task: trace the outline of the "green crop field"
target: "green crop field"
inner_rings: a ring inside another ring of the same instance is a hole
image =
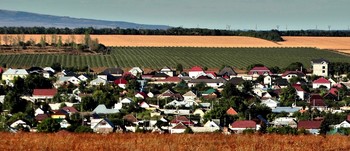
[[[269,67],[274,66],[285,67],[293,62],[300,62],[309,67],[311,59],[320,58],[325,58],[333,62],[350,62],[350,57],[330,51],[308,48],[200,48],[178,47],[114,47],[110,55],[75,55],[61,54],[57,55],[39,54],[28,54],[0,55],[0,64],[6,63],[8,67],[50,66],[53,62],[58,62],[65,66],[72,66],[81,67],[89,65],[91,67],[131,67],[136,66],[148,68],[159,68],[165,66],[175,67],[179,62],[186,68],[196,65],[211,68],[220,68],[223,64],[241,68],[245,68],[250,65],[256,63],[260,63]]]

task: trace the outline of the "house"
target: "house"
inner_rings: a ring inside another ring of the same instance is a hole
[[[241,121],[236,121],[229,125],[229,128],[236,133],[241,133],[245,130],[250,129],[254,130],[258,130],[258,126],[255,121],[249,120],[239,120]]]
[[[230,83],[236,86],[237,88],[241,85],[242,85],[245,80],[244,81],[242,77],[234,77],[232,78],[226,82],[229,83]]]
[[[268,75],[266,76],[265,76],[263,80],[263,84],[268,85],[270,85],[271,87],[272,83],[272,77]]]
[[[328,73],[328,69],[329,61],[325,59],[321,58],[319,59],[313,59],[311,62],[312,69],[313,71],[313,75],[325,77],[328,77],[329,71]]]
[[[109,68],[105,69],[102,73],[104,73],[106,76],[108,74],[118,77],[122,76],[124,73],[123,69],[119,67],[115,67],[117,68]]]
[[[327,109],[327,107],[324,101],[323,97],[318,94],[311,94],[310,97],[307,102],[311,105],[312,108],[315,108],[321,111],[323,111]]]
[[[117,109],[107,109],[105,105],[103,104],[101,104],[97,106],[92,112],[98,114],[112,114],[119,113],[119,110]]]
[[[34,115],[37,116],[39,114],[44,114],[45,113],[41,108],[37,108],[34,112]]]
[[[160,73],[163,73],[169,76],[169,77],[173,77],[175,72],[175,71],[170,68],[166,66],[164,67],[160,70]]]
[[[57,93],[58,92],[57,89],[34,89],[33,91],[32,98],[35,99],[45,100],[48,99],[52,99]]]
[[[350,128],[350,122],[346,120],[340,123],[341,124],[334,125],[334,128],[338,128],[336,129],[343,128]]]
[[[93,130],[93,132],[97,133],[108,134],[106,133],[111,133],[113,132],[115,127],[113,123],[107,119],[105,118],[103,119],[98,119],[98,122],[91,127]]]
[[[54,75],[54,73],[53,72],[44,70],[42,73],[43,77],[48,78],[48,79]]]
[[[138,125],[139,122],[136,117],[132,114],[128,114],[128,115],[123,116],[123,120],[129,124],[126,125]]]
[[[192,67],[189,71],[189,77],[193,79],[195,79],[200,76],[203,75],[205,75],[205,73],[203,69],[199,66],[196,66]]]
[[[261,75],[265,75],[263,76],[270,75],[273,73],[266,67],[264,66],[260,67],[255,67],[251,69],[248,73],[248,75],[252,75],[254,77],[259,77]]]
[[[233,69],[233,68],[229,66],[225,66],[224,68],[219,71],[218,76],[225,77],[225,76],[229,77],[230,80],[232,76],[233,77],[237,76],[237,74]]]
[[[65,129],[69,127],[70,126],[72,125],[65,119],[64,119],[59,122],[60,126],[61,129]]]
[[[194,99],[198,96],[194,93],[192,92],[194,91],[190,91],[186,92],[186,93],[182,95],[185,101],[186,100],[196,100]]]
[[[141,99],[146,99],[147,98],[147,94],[143,92],[139,92],[135,94],[135,97]]]
[[[9,68],[9,69],[2,73],[2,80],[6,81],[10,81],[14,80],[15,76],[16,77],[26,78],[29,74],[25,69],[13,69]]]
[[[227,115],[229,115],[233,116],[238,114],[231,106],[226,112]]]
[[[203,110],[201,109],[196,109],[193,113],[193,115],[197,115],[201,117],[202,118],[203,118],[205,114]]]
[[[276,113],[280,113],[284,112],[289,113],[289,116],[293,115],[293,113],[297,112],[303,108],[299,107],[277,107],[271,110],[273,111],[271,112]]]
[[[173,134],[177,134],[184,133],[187,128],[188,127],[181,122],[177,123],[174,127],[171,128],[170,133]]]
[[[155,84],[169,84],[174,83],[172,84],[177,84],[181,82],[181,79],[178,77],[168,77],[164,79],[159,79],[155,81],[150,82],[148,83]]]
[[[202,93],[202,96],[207,99],[213,99],[217,98],[218,94],[217,96],[217,90],[212,88],[211,88],[207,90]]]
[[[196,127],[192,126],[190,127],[193,132],[196,133],[209,133],[217,131],[219,131],[221,128],[218,123],[217,123],[213,121],[208,121],[202,126],[204,127]]]
[[[282,77],[283,79],[287,79],[289,81],[291,78],[296,77],[304,79],[306,79],[306,75],[301,71],[286,71],[282,74]]]
[[[297,125],[297,127],[300,131],[300,129],[304,129],[311,133],[312,134],[319,134],[320,129],[322,121],[313,121],[301,120],[303,121],[299,121]]]
[[[44,71],[48,71],[53,73],[57,72],[51,67],[44,67],[43,69]]]
[[[66,83],[67,82],[73,83],[74,85],[78,85],[81,81],[81,80],[74,76],[62,76],[64,77],[60,77],[58,81],[56,82],[61,85]]]
[[[35,116],[35,120],[40,123],[47,118],[51,117],[47,114],[39,114]]]
[[[56,119],[66,119],[69,115],[69,113],[64,110],[54,110],[53,112],[55,113],[51,114],[51,118]]]
[[[82,81],[87,81],[89,79],[89,75],[85,74],[82,74],[78,76],[78,80],[79,79]]]
[[[67,112],[68,113],[70,114],[68,115],[76,114],[74,113],[79,113],[79,112],[76,108],[67,106],[64,107],[60,109],[63,110]]]
[[[95,79],[91,81],[90,80],[90,85],[95,86],[104,85],[108,82],[104,79],[100,78],[97,78]]]
[[[270,123],[274,125],[274,127],[284,127],[289,126],[293,128],[297,128],[297,125],[296,118],[290,117],[279,117],[277,118]]]
[[[127,84],[128,84],[128,81],[122,78],[120,78],[114,81],[114,83],[120,87],[120,88],[125,89]]]
[[[150,105],[147,103],[143,101],[144,102],[142,102],[138,105],[142,108],[146,109],[150,108]]]
[[[188,82],[188,87],[193,87],[198,84],[203,83],[207,85],[205,86],[211,87],[216,89],[222,86],[226,83],[226,80],[222,78],[217,78],[219,79],[192,79],[189,81]]]
[[[15,128],[16,129],[20,127],[26,128],[30,129],[30,127],[27,123],[22,120],[18,120],[14,122],[10,125],[11,128]]]
[[[163,99],[170,98],[178,100],[182,100],[184,99],[181,94],[172,92],[172,91],[168,89],[169,90],[164,91],[162,94],[158,95],[159,100],[160,99]]]
[[[141,68],[137,67],[133,67],[133,68],[129,70],[130,74],[134,76],[142,75],[143,74],[143,70]]]
[[[316,89],[321,87],[322,86],[326,87],[328,91],[331,87],[331,82],[326,79],[322,77],[318,79],[313,81],[312,86],[312,88]]]
[[[300,100],[305,100],[305,97],[306,93],[303,88],[302,88],[300,84],[293,84],[292,86],[296,91],[297,95]]]
[[[174,116],[176,117],[172,120],[171,121],[170,123],[173,125],[178,125],[176,124],[182,123],[186,125],[190,125],[188,126],[193,125],[195,124],[189,119],[185,116]]]
[[[263,100],[262,99],[260,104],[264,105],[272,109],[276,108],[279,104],[279,102],[274,100],[270,98],[269,99]]]
[[[211,78],[212,79],[216,79],[217,78],[217,74],[213,71],[205,71],[205,76]]]

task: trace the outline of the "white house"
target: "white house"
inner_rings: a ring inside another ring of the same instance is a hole
[[[322,77],[318,79],[314,81],[313,80],[312,86],[314,89],[319,88],[321,86],[323,86],[327,88],[328,91],[331,87],[331,82],[328,80]]]
[[[306,75],[301,71],[287,71],[283,73],[282,76],[283,79],[287,79],[288,81],[292,78],[294,77],[298,77],[304,79],[306,79]]]
[[[60,123],[59,121],[60,127],[61,128],[68,128],[71,124],[65,119],[63,119]]]
[[[187,127],[188,126],[186,126],[181,122],[179,123],[175,126],[171,128],[170,133],[173,134],[177,134],[184,133]]]
[[[319,76],[327,77],[328,75],[328,67],[329,61],[325,59],[321,58],[322,59],[313,59],[311,62],[312,67],[313,71],[313,74]]]
[[[34,112],[36,113],[33,115],[37,116],[39,114],[44,114],[44,112],[41,108],[37,108]]]
[[[250,120],[242,120],[240,121],[236,121],[229,125],[229,128],[236,133],[242,133],[243,131],[248,129],[257,130],[261,127],[255,123],[257,122]]]
[[[191,91],[190,91],[186,92],[186,93],[182,95],[185,101],[186,100],[196,100],[194,99],[198,96],[196,94]]]
[[[133,68],[128,71],[134,76],[141,75],[143,74],[143,70],[141,68],[137,67],[133,67]]]
[[[279,117],[277,118],[273,121],[270,123],[272,124],[276,127],[283,126],[291,126],[289,127],[295,128],[297,127],[296,118],[290,117]]]
[[[302,88],[300,84],[293,84],[292,87],[294,87],[297,93],[297,97],[298,96],[300,100],[305,100],[305,92]]]
[[[2,74],[2,80],[7,81],[15,80],[13,79],[16,77],[26,78],[29,75],[27,71],[24,69],[12,69],[10,68],[3,73]]]
[[[214,132],[220,130],[220,126],[216,123],[212,121],[209,121],[202,126],[204,127],[196,127],[192,126],[190,127],[193,132],[196,133],[209,133]]]
[[[268,75],[264,77],[263,83],[266,85],[272,85],[272,80],[271,76]]]
[[[201,75],[205,75],[205,73],[203,69],[199,66],[195,66],[191,68],[189,72],[189,77],[193,79],[195,79],[199,76]]]
[[[92,131],[98,133],[102,133],[104,134],[113,132],[114,128],[114,124],[107,119],[98,119],[100,120],[96,123],[98,124],[96,124],[91,127],[94,130]]]
[[[42,69],[45,71],[49,71],[53,73],[57,72],[51,67],[46,67]]]
[[[69,82],[75,84],[73,85],[78,85],[81,81],[81,80],[74,76],[62,76],[62,78],[61,76],[57,82],[59,84],[64,84],[65,82]]]
[[[85,75],[83,74],[79,76],[78,75],[78,79],[80,79],[82,81],[87,81],[88,79],[89,78]]]
[[[271,99],[266,99],[268,100],[263,100],[262,99],[261,104],[263,104],[272,109],[277,107],[279,103],[279,102],[276,101]]]
[[[23,126],[25,128],[30,128],[29,124],[28,126],[27,123],[21,120],[18,120],[14,122],[9,126],[12,128],[17,128],[19,126]]]
[[[174,70],[173,70],[170,68],[166,66],[164,67],[160,70],[160,73],[163,73],[171,77],[175,76],[174,75]]]
[[[342,128],[350,128],[350,123],[349,122],[345,120],[346,121],[341,122],[341,123],[334,126],[334,128],[339,128],[337,129]]]
[[[97,78],[95,79],[91,81],[90,80],[90,85],[94,86],[98,86],[102,84],[103,85],[104,85],[108,82],[104,79],[100,78]]]

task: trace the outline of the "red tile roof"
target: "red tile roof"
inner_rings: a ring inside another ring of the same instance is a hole
[[[47,118],[49,118],[49,115],[47,114],[37,114],[39,115],[35,116],[35,120],[38,121],[42,121]]]
[[[253,72],[255,72],[260,75],[263,75],[266,71],[268,74],[272,74],[272,73],[267,67],[263,66],[264,67],[255,67],[250,70],[248,74],[251,75],[255,73]]]
[[[114,82],[116,85],[121,84],[127,84],[128,83],[127,80],[121,78],[114,81]]]
[[[127,114],[129,115],[126,115],[122,118],[125,120],[132,123],[138,122],[137,118],[133,115],[131,114]]]
[[[182,80],[178,77],[169,77],[165,79],[157,80],[158,81],[171,82],[179,82]]]
[[[302,128],[305,129],[319,129],[321,125],[322,121],[299,121],[297,126],[299,130],[300,129]]]
[[[72,107],[71,107],[65,106],[67,107],[64,107],[61,109],[67,111],[65,112],[75,113],[79,112],[76,108]]]
[[[176,116],[172,121],[171,119],[171,123],[176,123],[176,124],[181,122],[182,123],[186,125],[190,125],[189,124],[193,125],[194,123],[187,118],[188,117],[182,116]]]
[[[313,83],[320,84],[328,83],[326,84],[330,83],[328,80],[322,77],[314,81],[313,82]]]
[[[61,110],[53,110],[54,113],[51,115],[68,115],[68,112],[64,110],[60,109]]]
[[[203,71],[203,69],[199,66],[195,66],[191,68],[190,71],[190,72],[194,72]]]
[[[215,71],[206,71],[205,73],[208,75],[209,74],[214,75],[212,76],[217,77],[217,73],[216,75]]]
[[[324,101],[323,97],[318,94],[312,94],[310,98],[309,99],[309,104],[312,106],[326,106],[325,102]]]
[[[34,95],[39,96],[53,96],[57,94],[57,89],[34,89],[33,93],[33,97]]]
[[[226,112],[226,114],[231,115],[237,115],[238,114],[231,106]]]
[[[329,93],[333,94],[334,96],[338,96],[338,89],[336,88],[331,88],[329,91]]]
[[[231,124],[231,127],[234,128],[256,128],[256,122],[251,120],[244,120],[240,121],[236,121]]]
[[[186,129],[187,127],[181,122],[179,123],[175,126],[171,129]]]
[[[300,84],[293,84],[292,87],[293,87],[298,91],[304,91],[301,86]]]

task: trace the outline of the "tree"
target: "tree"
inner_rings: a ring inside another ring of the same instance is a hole
[[[78,126],[74,131],[74,132],[79,133],[91,133],[94,131],[88,126]]]
[[[176,70],[179,74],[183,72],[183,68],[182,64],[177,64],[176,69]]]
[[[56,62],[52,64],[51,67],[53,69],[57,72],[60,72],[62,69],[62,67],[60,63]]]
[[[38,132],[43,132],[47,133],[56,132],[60,129],[60,124],[53,119],[52,118],[48,118],[44,120],[37,126]]]
[[[98,102],[94,100],[91,96],[85,96],[87,97],[83,97],[81,103],[81,107],[82,111],[92,111],[98,104]]]
[[[305,69],[303,64],[299,62],[295,62],[293,63],[292,63],[285,68],[285,71],[297,71],[295,70],[301,71],[303,68],[304,72],[306,69]]]
[[[226,83],[222,92],[222,96],[225,98],[230,98],[230,97],[239,95],[239,92],[235,85],[231,83]]]
[[[281,104],[286,105],[284,106],[289,106],[290,104],[296,100],[297,96],[295,88],[293,88],[293,87],[289,85],[289,86],[286,87],[288,88],[283,88],[281,93],[280,96]]]
[[[62,44],[63,46],[62,40],[62,36],[60,36],[58,37],[57,48],[61,48]]]
[[[10,93],[7,93],[4,99],[4,102],[3,109],[9,110],[10,113],[25,112],[27,103],[25,100],[21,99],[19,94],[12,91],[8,92]]]
[[[40,43],[40,47],[44,48],[46,45],[46,36],[44,35],[45,36],[41,36]]]
[[[92,42],[91,41],[90,33],[86,31],[84,37],[84,43],[82,43],[86,46],[90,46],[88,45]]]

